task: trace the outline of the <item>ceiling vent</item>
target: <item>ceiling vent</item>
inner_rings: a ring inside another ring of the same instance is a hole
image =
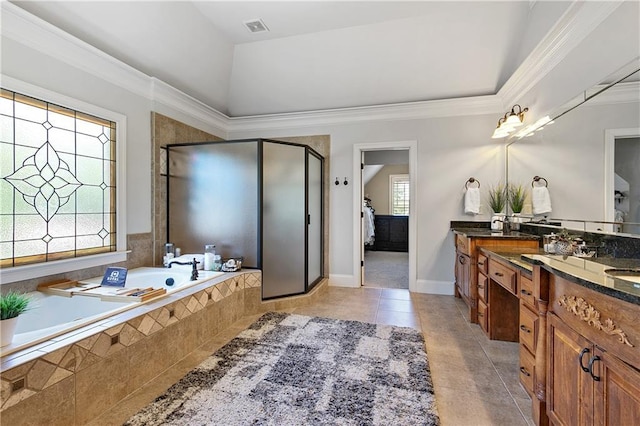
[[[251,19],[253,20],[244,21],[243,23],[251,33],[252,33],[266,32],[270,30],[268,28],[261,19]]]

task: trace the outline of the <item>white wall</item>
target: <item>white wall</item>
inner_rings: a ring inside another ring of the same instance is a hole
[[[127,116],[127,165],[127,201],[126,205],[127,233],[144,233],[152,231],[151,188],[151,110],[156,111],[222,137],[226,137],[226,132],[219,127],[217,118],[212,109],[201,105],[185,107],[191,100],[174,89],[115,60],[75,38],[9,4],[2,4],[1,74]]]
[[[489,138],[493,130],[495,114],[488,115],[412,120],[382,121],[348,125],[334,125],[251,132],[238,132],[231,134],[230,138],[292,136],[296,135],[331,134],[331,176],[346,176],[352,181],[352,157],[354,144],[416,140],[418,144],[417,197],[416,203],[417,229],[417,279],[424,281],[450,284],[452,290],[454,257],[453,252],[453,242],[449,226],[451,220],[480,219],[489,220],[489,214],[474,217],[463,215],[462,199],[464,184],[471,175],[483,182],[496,182],[503,178],[503,145],[493,142]],[[331,186],[330,205],[330,267],[331,275],[354,276],[353,253],[356,248],[353,238],[353,217],[358,214],[353,207],[352,188],[341,186]]]

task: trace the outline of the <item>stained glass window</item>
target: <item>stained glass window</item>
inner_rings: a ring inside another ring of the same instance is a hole
[[[116,137],[116,123],[1,88],[0,97],[0,267],[9,267],[107,252],[116,251]]]

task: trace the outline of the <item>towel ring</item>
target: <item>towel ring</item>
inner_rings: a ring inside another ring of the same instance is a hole
[[[540,183],[540,180],[543,180],[544,182],[544,186],[547,187],[548,187],[548,183],[546,179],[542,177],[538,176],[534,176],[533,179],[532,183],[531,184],[533,188],[535,182]]]
[[[466,183],[465,184],[465,188],[468,189],[469,187],[469,183],[477,183],[478,186],[476,187],[480,188],[480,184],[479,180],[475,179],[474,177],[470,177]]]

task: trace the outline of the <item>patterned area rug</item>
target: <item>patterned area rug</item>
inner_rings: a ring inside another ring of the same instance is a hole
[[[126,425],[384,425],[439,425],[429,367],[422,335],[414,329],[280,313],[267,313],[175,384],[162,395],[127,421]]]

